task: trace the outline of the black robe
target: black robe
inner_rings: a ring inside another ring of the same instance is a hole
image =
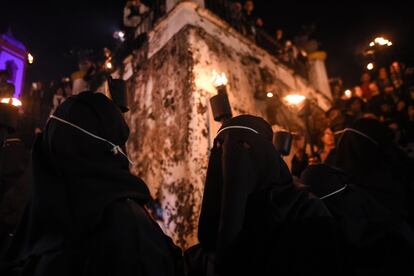
[[[25,149],[24,145],[20,139],[14,136],[10,136],[3,147],[0,146],[0,259],[3,255],[11,239],[10,234],[14,233],[23,213],[23,212],[28,200],[30,175],[30,168],[29,164],[30,156],[29,152]]]
[[[364,191],[397,216],[404,219],[412,219],[413,215],[413,204],[414,178],[412,171],[414,164],[394,143],[392,133],[386,126],[375,120],[371,119],[359,119],[352,127],[355,131],[351,130],[344,133],[339,139],[336,149],[336,153],[330,165],[343,170],[349,178],[350,181]]]
[[[198,236],[201,243],[186,252],[186,262],[189,275],[325,275],[329,273],[339,275],[342,262],[336,236],[337,232],[333,218],[320,200],[310,197],[308,193],[297,190],[292,183],[292,178],[286,165],[276,151],[272,143],[273,130],[263,119],[247,115],[242,115],[224,123],[216,139],[211,152],[200,219]]]
[[[113,146],[108,143],[92,137],[73,127],[55,119],[50,119],[42,135],[36,141],[32,155],[33,163],[33,192],[22,222],[7,256],[3,275],[175,275],[180,271],[180,252],[147,213],[144,206],[150,198],[148,189],[144,182],[130,173],[127,158],[119,153],[113,152]],[[86,130],[123,148],[129,135],[129,130],[118,108],[105,95],[86,92],[69,99],[58,108],[54,115]]]
[[[309,187],[310,191],[323,200],[340,227],[343,238],[343,251],[344,249],[346,275],[405,275],[413,275],[414,243],[414,233],[406,221],[396,216],[389,210],[359,187],[352,184],[344,173],[334,168],[322,164],[309,166],[304,172],[302,176],[303,183]]]

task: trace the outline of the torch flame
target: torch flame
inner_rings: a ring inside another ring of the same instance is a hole
[[[300,105],[306,98],[305,96],[298,94],[291,94],[286,96],[285,95],[284,99],[287,103],[289,105]]]
[[[392,42],[389,40],[383,37],[376,37],[373,42],[370,43],[371,48],[372,47],[376,44],[382,46],[386,46],[384,45],[391,46],[392,46]]]
[[[34,60],[34,58],[32,54],[30,53],[28,53],[27,58],[27,59],[29,63],[29,64],[33,64]]]
[[[212,79],[211,81],[212,83],[215,87],[226,86],[228,82],[228,80],[225,74],[226,73],[220,73],[222,74],[217,73],[214,69],[212,75]]]
[[[3,104],[10,104],[16,107],[18,107],[22,106],[22,102],[19,99],[15,98],[2,98],[1,100],[0,98],[0,102]]]

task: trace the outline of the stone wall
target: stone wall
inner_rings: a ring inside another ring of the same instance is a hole
[[[226,73],[229,80],[227,90],[234,115],[247,114],[262,116],[278,128],[285,128],[293,131],[302,129],[302,123],[296,115],[297,111],[287,108],[280,98],[292,92],[301,93],[314,100],[316,110],[326,109],[326,101],[303,79],[294,75],[292,71],[279,63],[276,59],[236,32],[214,15],[190,2],[185,2],[178,5],[149,35],[149,42],[128,60],[124,77],[128,79],[129,103],[131,110],[126,117],[131,130],[131,134],[127,151],[136,164],[132,168],[132,172],[143,178],[148,185],[154,198],[160,202],[164,210],[163,223],[165,230],[181,247],[185,248],[197,243],[197,226],[207,166],[209,149],[220,124],[214,121],[209,104],[209,98],[217,92],[211,82],[213,70]],[[266,98],[266,92],[271,92],[276,96],[271,99]]]
[[[189,28],[183,30],[175,36],[156,54],[144,63],[128,82],[130,94],[129,101],[131,109],[127,116],[127,120],[130,126],[131,132],[128,148],[129,156],[137,163],[132,167],[132,172],[143,178],[150,188],[153,197],[161,202],[164,210],[164,222],[167,232],[172,235],[176,242],[183,247],[196,242],[195,236],[199,210],[199,203],[202,196],[202,190],[208,155],[207,126],[205,113],[206,105],[197,101],[195,93],[192,74],[193,62],[188,40]]]

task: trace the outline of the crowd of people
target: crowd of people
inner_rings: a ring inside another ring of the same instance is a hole
[[[103,83],[109,72],[122,67],[122,59],[131,52],[130,47],[136,48],[136,43],[140,44],[145,41],[144,37],[149,29],[166,11],[166,4],[164,0],[147,1],[143,0],[126,1],[123,13],[123,23],[126,41],[122,43],[112,52],[108,48],[104,48],[96,57],[79,53],[79,70],[73,73],[69,78],[65,77],[58,81],[52,81],[48,83],[39,81],[32,84],[31,88],[22,92],[21,96],[23,104],[22,111],[22,119],[20,133],[25,143],[29,148],[34,138],[34,133],[39,133],[50,114],[67,98],[87,89],[95,90]],[[232,25],[237,31],[255,41],[261,46],[270,49],[271,53],[277,56],[280,61],[292,67],[303,76],[307,77],[305,51],[290,40],[286,38],[282,29],[276,29],[274,37],[268,36],[264,28],[264,20],[256,15],[254,1],[250,0],[243,1],[214,0],[206,2],[207,7],[211,9]],[[7,80],[7,72],[3,70],[0,74],[0,97],[6,97],[14,94],[14,87]],[[295,41],[299,38],[307,35],[295,37]],[[297,42],[301,45],[305,44]]]
[[[304,135],[298,135],[294,141],[294,147],[295,154],[292,161],[292,169],[295,176],[299,177],[308,164],[313,164],[316,162],[329,162],[330,158],[335,154],[335,139],[337,132],[342,130],[350,126],[357,120],[361,118],[371,118],[377,120],[388,127],[391,131],[393,139],[397,146],[412,158],[414,158],[414,87],[412,81],[412,76],[408,74],[407,70],[398,62],[393,62],[387,71],[387,67],[380,67],[375,77],[371,72],[363,72],[360,83],[351,90],[345,90],[341,81],[337,80],[333,82],[332,89],[334,102],[332,108],[326,112],[326,121],[324,129],[314,130],[317,136],[315,146],[318,155],[314,156],[306,153]]]
[[[313,51],[316,50],[317,46],[308,47],[309,38],[310,32],[304,27],[302,33],[297,35],[293,40],[286,38],[286,34],[284,33],[283,29],[279,28],[272,33],[265,25],[264,19],[257,15],[255,11],[255,4],[253,0],[247,0],[243,2],[239,1],[223,0],[210,0],[205,2],[207,7],[217,14],[222,18],[226,20],[233,28],[243,35],[255,42],[260,46],[279,59],[279,61],[292,68],[298,73],[307,78],[306,65],[307,67],[306,57],[309,50]]]
[[[390,129],[378,120],[361,117],[342,130],[336,144],[336,152],[329,163],[308,165],[299,179],[293,178],[286,164],[273,144],[273,128],[262,118],[249,115],[237,116],[224,122],[217,134],[210,152],[198,229],[199,243],[183,253],[159,227],[147,206],[152,201],[146,182],[129,172],[130,161],[125,150],[129,129],[118,105],[104,94],[86,91],[66,99],[53,113],[41,134],[37,136],[31,155],[32,162],[25,174],[26,198],[19,199],[19,220],[2,239],[0,275],[243,275],[413,275],[414,240],[413,219],[414,178],[412,173],[413,163],[396,145]],[[23,171],[9,179],[9,183],[23,178]],[[16,158],[12,152],[2,152],[2,158]],[[9,198],[9,203],[17,203]]]
[[[207,0],[205,4],[207,7],[229,23],[233,28],[246,37],[254,41],[260,46],[274,55],[282,62],[298,71],[298,73],[303,73],[306,66],[306,57],[308,48],[304,44],[309,40],[309,33],[306,31],[298,35],[294,38],[295,44],[292,39],[286,38],[282,29],[277,29],[271,36],[265,25],[264,19],[256,15],[255,8],[255,4],[253,0],[247,0],[242,2],[237,0]],[[150,1],[135,0],[131,1],[127,1],[124,9],[123,22],[126,37],[121,39],[131,43],[136,39],[148,32],[153,25],[166,11],[166,4],[164,0]]]
[[[31,86],[24,90],[20,96],[21,104],[19,117],[20,119],[18,133],[23,140],[27,148],[31,148],[36,134],[40,133],[48,118],[57,108],[61,104],[68,98],[88,89],[95,91],[101,89],[103,84],[113,70],[111,62],[113,62],[110,50],[105,48],[99,54],[93,55],[83,55],[79,57],[78,68],[70,77],[64,77],[57,81],[44,82],[40,81],[33,82]],[[0,71],[0,98],[9,98],[13,97],[15,90],[14,85],[8,81],[8,75],[7,71]],[[110,68],[107,64],[111,64]]]
[[[304,44],[308,43],[309,35],[308,31],[294,37],[295,43],[291,39],[287,39],[282,29],[277,29],[273,35],[269,35],[269,31],[266,27],[263,19],[255,14],[255,4],[253,0],[240,1],[224,0],[209,0],[205,3],[207,7],[229,23],[237,31],[274,55],[283,63],[293,68],[300,74],[307,78],[306,69],[306,57],[308,48]],[[124,9],[123,20],[123,24],[125,32],[125,37],[120,37],[117,33],[117,38],[121,40],[125,40],[123,47],[128,48],[132,45],[136,46],[136,43],[142,43],[146,34],[161,16],[165,14],[166,10],[166,4],[164,0],[150,1],[132,0],[134,1],[127,1]]]

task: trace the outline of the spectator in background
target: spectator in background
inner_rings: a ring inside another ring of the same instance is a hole
[[[237,1],[230,4],[230,24],[238,31],[243,34],[245,34],[245,30],[244,30],[242,22],[243,16],[243,8],[241,3]]]
[[[306,144],[305,137],[302,135],[298,134],[293,136],[292,146],[292,150],[294,153],[294,155],[291,162],[291,171],[292,175],[299,178],[308,165],[308,157],[306,153]]]
[[[254,8],[255,8],[254,3],[252,0],[247,0],[244,5],[243,8],[244,19],[248,26],[246,31],[246,35],[252,38],[254,38],[256,32],[255,27],[255,23]]]
[[[373,97],[380,94],[380,91],[378,86],[376,82],[371,82],[369,86],[369,88],[371,92],[372,97],[369,99],[373,99],[371,98]]]
[[[306,149],[307,146],[303,137],[304,136],[298,136],[294,137],[293,143],[292,147],[295,153],[291,165],[292,176],[293,175],[299,178],[301,177],[303,171],[310,165],[315,165],[321,163],[332,163],[334,158],[335,150],[335,140],[334,133],[331,128],[328,127],[324,129],[319,138],[318,149],[316,147],[317,153],[313,156],[307,154]]]
[[[371,89],[371,75],[367,72],[365,72],[361,77],[361,84],[360,86],[362,94],[362,98],[368,101],[373,97],[373,92]]]
[[[256,21],[256,27],[260,29],[262,29],[264,26],[264,22],[262,18],[257,18]]]
[[[379,117],[381,122],[385,122],[393,120],[392,119],[394,114],[393,113],[393,106],[391,102],[387,101],[383,101],[381,105],[381,116]]]
[[[287,40],[285,46],[284,53],[285,51],[284,57],[284,61],[290,65],[290,66],[294,66],[298,55],[298,51],[294,44],[289,40]]]
[[[141,22],[142,22],[144,16],[149,12],[149,8],[140,1],[142,0],[134,0],[130,1],[127,1],[127,2],[124,9],[123,22],[124,26],[126,30],[126,37],[129,41],[133,39],[135,35],[136,29]]]
[[[264,22],[262,18],[257,18],[255,22],[255,28],[254,26],[255,34],[254,32],[255,38],[255,42],[256,40],[257,45],[264,47],[266,46],[262,46],[266,44],[266,42],[264,30]]]
[[[334,134],[331,128],[330,129],[329,127],[325,129],[320,138],[321,144],[320,150],[318,153],[321,162],[324,163],[326,162],[329,163],[331,158],[329,157],[334,153],[335,143],[335,139]]]
[[[383,122],[392,120],[395,114],[394,110],[395,106],[398,101],[398,97],[394,94],[394,88],[390,82],[385,68],[381,68],[379,74],[382,78],[378,80],[379,85],[378,85],[380,93],[376,95],[370,100],[368,104],[373,113]],[[382,85],[382,90],[380,89]]]
[[[66,96],[63,84],[59,86],[58,86],[55,93],[54,93],[52,101],[52,106],[51,108],[50,115],[52,115],[60,105],[61,104],[66,100],[67,96]]]
[[[383,67],[379,69],[378,78],[378,83],[379,89],[382,94],[388,94],[388,95],[394,92],[394,88],[392,83],[390,79],[386,70],[387,69]]]
[[[277,57],[282,57],[284,53],[285,41],[282,29],[277,29],[276,32],[276,53]]]
[[[34,130],[36,134],[40,133],[46,121],[49,114],[50,106],[48,91],[43,82],[34,82],[32,86],[29,96],[31,106],[28,113],[33,115],[32,116],[34,126]]]
[[[362,117],[365,105],[363,100],[361,98],[357,97],[352,97],[348,102],[347,114],[348,114],[352,121],[356,121],[358,119]]]
[[[385,123],[392,132],[393,136],[394,143],[399,144],[401,143],[402,139],[402,131],[401,127],[398,122],[394,119],[389,119],[389,120],[385,122]]]
[[[390,74],[392,83],[395,89],[396,93],[398,97],[401,97],[404,89],[403,86],[404,86],[403,71],[400,63],[395,61],[395,62],[392,63],[390,67]]]
[[[71,75],[72,83],[72,88],[73,86],[72,93],[74,95],[76,95],[82,92],[89,90],[89,86],[88,82],[96,72],[96,67],[94,63],[91,58],[87,57],[84,57],[80,59],[79,64],[79,71],[75,72]]]
[[[66,80],[63,84],[63,86],[64,94],[67,96],[65,97],[69,97],[73,95],[72,87],[70,82],[66,82]]]
[[[245,18],[247,22],[251,23],[253,26],[255,21],[254,12],[254,7],[255,9],[254,2],[251,0],[246,0],[243,7],[244,15]]]
[[[348,124],[347,120],[342,111],[341,108],[337,107],[338,106],[333,106],[332,108],[327,111],[325,115],[326,115],[328,125],[330,126],[331,130],[335,132],[344,129]]]
[[[395,119],[398,124],[399,125],[403,127],[405,127],[405,126],[407,119],[407,115],[406,111],[407,107],[406,102],[403,100],[399,100],[397,104],[396,105],[395,115]]]
[[[383,95],[380,94],[380,91],[378,86],[376,82],[372,82],[370,85],[370,89],[371,89],[373,95],[367,104],[367,109],[372,113],[376,115],[374,116],[380,117],[382,112],[381,109],[382,101],[383,103],[384,99]]]
[[[333,99],[333,106],[341,109],[345,109],[346,101],[347,100],[349,99],[349,95],[346,95],[344,92],[343,82],[341,78],[334,78],[330,80],[330,85],[332,93]]]

